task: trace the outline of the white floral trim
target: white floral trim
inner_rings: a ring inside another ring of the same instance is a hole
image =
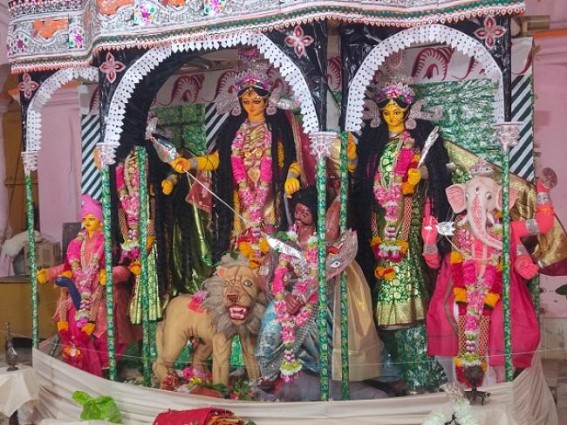
[[[437,42],[444,43],[470,57],[475,57],[484,69],[487,78],[498,83],[498,87],[494,102],[494,122],[504,122],[504,104],[503,79],[502,72],[494,59],[483,44],[460,31],[442,25],[434,24],[432,25],[407,29],[389,37],[381,42],[367,55],[350,84],[347,105],[345,127],[346,131],[357,131],[361,130],[364,104],[366,90],[376,72],[389,56],[415,44]]]
[[[317,131],[310,134],[310,149],[316,160],[318,161],[321,159],[330,157],[332,143],[338,136],[337,132],[331,131]]]
[[[38,167],[38,151],[22,151],[21,154],[24,170],[25,175],[28,176],[32,171],[36,171]]]
[[[45,105],[51,98],[54,93],[65,84],[73,80],[78,79],[94,82],[98,82],[98,69],[95,67],[72,69],[64,69],[56,72],[45,80],[40,86],[29,104],[26,116],[26,151],[32,152],[41,150],[41,140],[42,110]]]
[[[119,83],[112,98],[106,121],[106,128],[104,136],[104,144],[118,146],[123,129],[126,106],[139,82],[162,62],[176,52],[203,50],[213,50],[232,47],[239,44],[251,45],[256,46],[266,59],[278,69],[280,74],[292,87],[296,100],[301,106],[301,112],[303,116],[303,128],[306,133],[310,133],[319,129],[319,122],[309,88],[303,75],[295,63],[280,50],[266,35],[258,33],[241,33],[214,39],[194,39],[185,43],[173,44],[172,46],[155,48],[148,51],[128,68]]]
[[[124,119],[126,112],[126,106],[132,95],[137,84],[148,74],[167,58],[171,56],[174,50],[171,46],[154,48],[150,50],[137,60],[126,70],[113,95],[107,115],[105,118],[105,129],[104,138],[102,143],[106,146],[113,146],[117,147],[123,130]]]
[[[517,145],[521,129],[524,123],[522,122],[497,122],[494,126],[497,130],[498,139],[503,152],[503,153],[507,154],[511,148]]]

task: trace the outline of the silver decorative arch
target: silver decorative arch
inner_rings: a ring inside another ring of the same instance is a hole
[[[98,82],[98,70],[95,66],[87,68],[71,69],[63,69],[56,72],[45,80],[38,89],[35,95],[30,102],[26,115],[26,152],[38,152],[41,148],[41,139],[42,133],[41,129],[42,121],[42,109],[56,91],[68,82],[79,79],[91,82]]]
[[[376,71],[390,55],[416,44],[437,42],[446,44],[468,56],[476,58],[483,67],[487,78],[498,83],[498,87],[494,102],[494,123],[504,122],[504,104],[503,79],[502,72],[493,58],[483,44],[459,31],[443,25],[434,24],[427,26],[416,27],[401,31],[379,43],[366,57],[355,75],[350,85],[348,97],[345,124],[345,131],[357,131],[361,130],[365,94],[367,87],[370,83]]]
[[[243,33],[235,35],[228,35],[222,38],[190,41],[186,43],[154,48],[148,51],[133,64],[126,72],[119,83],[111,100],[107,118],[103,144],[107,146],[118,146],[123,128],[126,106],[137,84],[147,75],[168,57],[177,52],[201,50],[214,50],[221,47],[226,48],[240,44],[256,46],[266,59],[278,69],[280,74],[292,87],[296,99],[300,104],[303,117],[303,126],[306,133],[311,133],[319,129],[319,122],[309,88],[305,79],[296,64],[277,47],[266,35],[258,33]]]

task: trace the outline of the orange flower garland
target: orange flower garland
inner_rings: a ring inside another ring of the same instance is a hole
[[[461,253],[453,251],[450,256],[451,274],[452,278],[454,299],[458,306],[459,316],[463,318],[465,342],[465,351],[460,353],[455,359],[457,379],[461,382],[474,386],[466,377],[464,372],[466,368],[478,366],[485,372],[487,367],[486,359],[479,354],[480,325],[482,316],[489,316],[499,300],[502,287],[502,276],[500,267],[487,263],[483,276],[478,276],[475,260],[471,259],[464,260]]]
[[[421,173],[417,167],[420,159],[420,153],[416,151],[415,142],[408,131],[403,131],[399,136],[398,149],[396,153],[395,162],[391,171],[390,179],[386,181],[380,170],[376,173],[373,190],[376,202],[384,209],[385,228],[380,236],[375,235],[370,242],[373,254],[380,264],[375,270],[375,275],[378,279],[393,280],[396,274],[394,267],[382,267],[383,261],[400,263],[407,254],[409,243],[404,239],[408,236],[401,232],[403,236],[399,238],[400,216],[399,218],[400,208],[404,208],[407,201],[404,197],[414,195],[416,187],[421,180]],[[404,216],[402,225],[403,229],[409,225],[408,219]],[[373,224],[373,232],[377,233],[378,229]]]

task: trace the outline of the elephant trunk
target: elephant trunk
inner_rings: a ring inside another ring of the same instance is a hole
[[[502,241],[487,232],[487,211],[480,201],[478,195],[474,197],[471,208],[467,212],[467,216],[471,229],[471,231],[476,238],[486,245],[491,247],[499,251],[501,251],[503,247]]]

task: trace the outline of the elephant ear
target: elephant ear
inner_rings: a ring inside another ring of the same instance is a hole
[[[514,205],[517,199],[519,193],[518,189],[512,186],[510,186],[509,191],[509,209],[511,209]],[[499,188],[497,196],[497,206],[498,210],[502,211],[503,198],[502,195],[502,188],[500,185]]]
[[[446,188],[446,192],[447,198],[453,210],[457,214],[462,212],[466,209],[465,198],[465,185],[461,184],[454,184]]]

